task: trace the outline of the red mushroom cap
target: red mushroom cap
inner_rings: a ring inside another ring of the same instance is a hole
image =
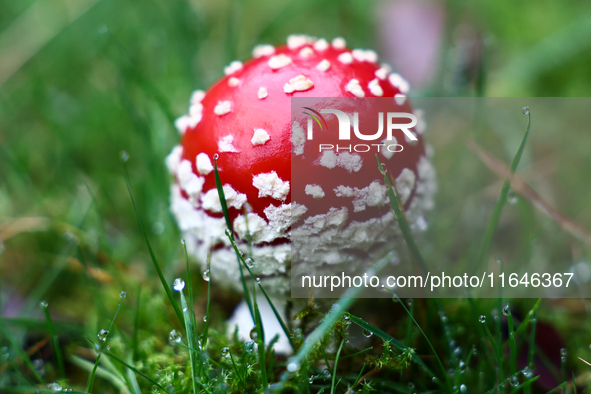
[[[370,50],[349,50],[341,37],[331,42],[306,36],[293,35],[288,38],[286,46],[260,45],[253,50],[253,58],[244,64],[236,60],[224,69],[226,75],[206,92],[197,91],[192,95],[189,113],[178,119],[176,125],[183,137],[181,146],[175,147],[167,159],[167,165],[176,178],[171,208],[189,241],[188,246],[202,259],[214,244],[227,243],[222,233],[225,228],[216,188],[212,164],[214,157],[218,157],[218,169],[225,189],[230,215],[239,238],[244,236],[246,218],[254,243],[262,248],[258,260],[268,258],[268,264],[263,263],[258,270],[264,275],[285,274],[289,263],[289,249],[280,246],[289,242],[289,231],[298,218],[302,224],[309,217],[328,212],[331,199],[320,197],[338,185],[331,185],[322,169],[331,165],[312,164],[311,159],[306,162],[319,181],[306,185],[306,194],[313,203],[295,212],[291,203],[291,181],[292,159],[301,159],[305,147],[292,144],[292,129],[291,118],[291,97],[393,97],[402,111],[413,112],[405,98],[409,88],[408,83],[385,64],[379,65],[376,53]],[[427,161],[419,123],[415,129],[419,139],[412,144],[405,144],[404,163],[386,152],[381,159],[395,179],[404,176],[401,181],[402,193],[408,205],[413,199],[421,177],[433,183],[435,178]],[[360,190],[370,185],[366,172],[343,165],[339,169],[356,175],[349,186]],[[371,214],[381,216],[389,212],[389,206],[383,203],[366,208],[376,210]],[[219,252],[234,262],[225,272],[236,279],[235,258],[218,247]],[[373,179],[380,179],[375,161],[370,164]],[[435,186],[421,192],[429,202]],[[350,223],[356,219],[354,208],[345,222]],[[245,217],[245,202],[251,207]],[[356,198],[353,192],[350,203]]]

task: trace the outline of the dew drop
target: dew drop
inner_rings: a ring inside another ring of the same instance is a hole
[[[109,333],[109,331],[105,329],[101,329],[97,335],[98,339],[102,342],[104,342],[106,339]]]
[[[216,152],[213,156],[214,160],[218,160],[219,158],[219,154],[217,153]]]
[[[511,377],[510,382],[512,386],[517,387],[518,387],[520,383],[519,384],[519,380],[516,376],[512,376],[514,377]]]
[[[521,371],[523,375],[527,380],[533,376],[533,372],[529,366],[527,366]]]
[[[182,308],[183,313],[184,312],[187,312],[188,311],[188,307],[186,307]]]
[[[228,229],[226,229],[225,232],[226,236],[230,237],[232,236],[232,232]]]
[[[55,392],[60,392],[62,391],[62,387],[59,383],[55,382],[51,383],[50,382],[47,386],[48,389]]]
[[[165,227],[163,223],[161,222],[154,222],[151,229],[153,234],[157,235],[161,235],[165,230]]]
[[[512,190],[511,190],[507,193],[506,197],[507,201],[510,205],[515,205],[517,204],[519,199],[517,194]]]
[[[204,316],[203,319],[204,322],[207,322],[208,319],[207,316]]]
[[[129,159],[129,154],[124,150],[123,149],[120,153],[120,157],[123,162],[127,162]]]
[[[372,332],[366,329],[363,330],[363,335],[368,338],[372,336],[373,334]]]
[[[246,258],[245,261],[245,263],[247,267],[252,269],[254,267],[255,263],[253,259],[251,258]]]
[[[98,34],[107,34],[109,31],[109,29],[107,25],[105,24],[101,24],[97,29]]]
[[[326,378],[330,378],[332,376],[330,371],[329,369],[325,369],[322,371],[322,375]]]
[[[42,376],[45,374],[44,365],[44,363],[42,359],[36,359],[32,361],[33,366],[38,373]],[[4,361],[8,360],[8,352],[6,355],[6,359],[2,361]]]
[[[478,352],[477,348],[473,348],[472,350],[472,354],[475,356],[479,355],[478,354]]]
[[[169,336],[169,343],[171,346],[175,346],[176,344],[180,343],[182,339],[179,333],[174,329],[170,331]]]
[[[293,373],[294,372],[299,368],[299,362],[296,360],[292,358],[293,359],[288,360],[287,369],[288,371]]]
[[[509,304],[507,304],[502,308],[502,312],[504,316],[510,316],[511,314],[511,312]]]
[[[459,346],[458,346],[454,349],[453,353],[455,357],[460,357],[462,353],[463,352],[461,347]]]
[[[524,115],[528,115],[530,112],[530,110],[528,106],[526,106],[522,108],[522,112]]]
[[[40,305],[40,307],[44,309],[48,307],[48,302],[44,300],[42,301],[41,301],[39,305]]]
[[[254,351],[255,343],[254,341],[247,341],[244,346],[246,351],[249,353],[252,353]]]
[[[486,321],[486,316],[484,315],[480,315],[479,320],[480,323],[485,323]]]
[[[174,280],[173,285],[174,290],[179,291],[179,292],[183,290],[185,286],[185,281],[180,278],[178,278]]]
[[[125,298],[126,297],[126,293],[125,291],[121,291],[119,295],[121,299]]]
[[[202,275],[204,281],[210,281],[210,270],[205,270]]]
[[[464,373],[466,369],[466,365],[464,361],[460,361],[459,364],[459,368],[461,373]]]
[[[229,347],[223,347],[221,350],[221,354],[223,358],[229,357],[230,353],[230,351]]]
[[[460,393],[467,393],[468,389],[466,385],[465,384],[461,384],[460,387]]]
[[[432,382],[436,384],[439,383],[439,379],[435,376],[432,377]]]
[[[256,280],[257,283],[261,283],[261,278],[259,277],[257,277]]]
[[[187,244],[186,243],[185,239],[181,239],[181,244],[183,245]]]
[[[297,339],[301,339],[303,337],[303,333],[301,328],[296,328],[293,332],[293,336]]]
[[[249,335],[250,338],[254,341],[256,341],[258,337],[258,333],[257,332],[256,327],[253,327],[250,332]]]
[[[497,256],[495,258],[495,263],[499,265],[501,265],[503,261],[502,261],[501,257]]]
[[[66,392],[73,392],[73,389],[71,388],[65,388],[61,391]]]
[[[561,348],[560,351],[561,356],[567,356],[568,354],[568,352],[566,348]]]

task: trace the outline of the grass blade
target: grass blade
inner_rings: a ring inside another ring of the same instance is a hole
[[[193,322],[191,318],[192,310],[189,310],[187,302],[182,289],[178,292],[180,293],[181,302],[185,323],[185,328],[189,347],[196,349],[195,342],[195,336],[194,338],[195,328]],[[196,379],[196,367],[195,356],[193,352],[189,352],[190,361],[191,365],[191,378],[193,389],[194,394],[197,394]]]
[[[332,379],[331,388],[331,394],[335,394],[334,393],[336,386],[335,382],[336,380],[336,375],[338,364],[339,357],[345,342],[344,339],[341,342],[337,351],[333,367]]]
[[[291,337],[290,331],[268,295],[261,283],[257,279],[255,275],[250,268],[244,259],[240,254],[236,242],[232,237],[228,236],[232,245],[236,252],[240,262],[241,262],[249,273],[252,278],[257,284],[259,288],[262,292],[267,301],[271,307],[275,316],[277,319],[288,339],[293,349],[295,350],[295,346]]]
[[[234,238],[233,226],[231,222],[223,188],[217,165],[218,154],[214,155],[214,156],[214,169],[216,185],[220,202],[226,223],[229,232],[228,236],[233,242]],[[236,246],[234,246],[237,258],[238,267],[240,272],[241,281],[245,300],[247,304],[254,324],[256,325],[255,317],[251,299],[244,275],[241,262],[241,256]]]
[[[412,257],[422,272],[426,274],[427,268],[424,259],[414,238],[404,212],[404,208],[401,201],[400,196],[395,186],[391,183],[386,174],[386,172],[377,154],[375,155],[378,165],[379,171],[383,174],[384,180],[388,188],[387,192],[390,200],[391,207],[394,213],[408,248]]]
[[[138,337],[139,327],[140,311],[141,295],[141,291],[142,287],[140,283],[136,303],[137,304],[134,322],[134,326],[132,340],[132,349],[133,347],[132,359],[135,360],[137,356],[138,352],[138,345],[139,341]]]
[[[262,321],[256,300],[256,290],[257,289],[253,288],[253,301],[256,323],[255,327],[257,334],[257,340],[259,357],[259,361],[261,373],[261,377],[263,388],[265,391],[268,386],[267,374],[266,365],[266,360],[265,343],[264,330]]]
[[[42,302],[41,305],[47,321],[48,328],[52,341],[55,353],[59,371],[61,379],[66,379],[64,363],[58,336],[57,336],[54,324],[46,302]]]
[[[514,328],[514,322],[510,308],[508,303],[503,310],[503,314],[506,314],[508,322],[508,330],[509,336],[508,340],[510,349],[510,371],[509,369],[510,374],[515,374],[517,371],[517,355],[516,340]]]
[[[92,372],[91,372],[88,380],[86,392],[91,393],[93,386],[96,373],[104,349],[108,338],[113,328],[114,323],[119,312],[122,304],[126,296],[123,296],[118,304],[118,306],[108,329],[104,338],[104,339],[98,349],[99,353],[95,362]]]
[[[211,289],[211,266],[210,255],[208,255],[207,265],[207,269],[209,278],[207,281],[207,294],[206,309],[204,325],[202,339],[202,343],[203,341],[202,347],[205,348],[207,344],[208,337],[208,333],[210,317],[210,311]]]
[[[491,332],[486,323],[486,321],[485,321],[481,324],[484,324],[486,332],[494,352],[499,367],[500,377],[501,382],[505,382],[504,374],[502,358],[502,355],[500,350],[495,341]]]
[[[406,307],[403,302],[399,298],[399,301],[407,313],[419,330],[427,342],[437,361],[439,365],[447,385],[450,386],[450,382],[449,381],[447,372],[439,356],[431,342],[422,328],[418,323],[411,312]]]
[[[500,193],[486,228],[478,254],[475,266],[475,269],[480,268],[489,252],[492,244],[493,236],[501,216],[502,211],[507,199],[507,195],[510,189],[511,184],[511,180],[505,180]],[[513,159],[509,170],[511,175],[515,173],[524,150],[529,135],[531,124],[531,114],[528,109],[528,122],[526,131],[519,147]]]
[[[184,322],[183,315],[164,276],[156,257],[148,237],[147,232],[143,223],[135,197],[132,189],[129,175],[124,161],[123,167],[125,180],[128,191],[138,223],[140,230],[147,245],[151,259],[161,282],[169,299],[181,324]]]

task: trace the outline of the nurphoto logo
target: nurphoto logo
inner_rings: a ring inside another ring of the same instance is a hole
[[[351,123],[353,123],[353,131],[356,138],[363,141],[377,141],[383,139],[384,129],[384,123],[386,123],[386,141],[393,141],[393,130],[400,130],[404,133],[405,137],[412,141],[417,141],[417,137],[410,129],[417,125],[417,119],[414,114],[405,112],[377,112],[378,125],[378,129],[375,133],[369,134],[365,134],[360,131],[359,120],[359,112],[353,112],[351,122],[351,116],[342,110],[321,108],[319,112],[309,107],[303,107],[307,112],[302,112],[309,116],[307,123],[307,140],[313,140],[315,122],[320,127],[320,131],[328,131],[328,123],[322,114],[330,114],[335,115],[338,121],[338,141],[347,141],[351,140]],[[378,152],[380,148],[385,145],[383,141],[379,143],[369,144],[358,144],[342,146],[331,144],[319,143],[319,151],[328,150],[336,150],[337,152],[341,150],[360,152],[369,152],[374,146]],[[386,144],[385,148],[392,153],[403,151],[403,146],[399,144],[395,143],[393,144]]]

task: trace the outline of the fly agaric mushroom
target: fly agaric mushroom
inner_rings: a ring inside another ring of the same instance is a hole
[[[375,51],[346,48],[345,39],[337,38],[331,42],[302,35],[288,36],[286,46],[259,45],[253,49],[253,58],[245,63],[234,61],[224,69],[225,76],[207,91],[195,91],[191,97],[189,113],[176,120],[176,126],[182,136],[182,143],[174,148],[165,161],[175,180],[172,189],[171,210],[177,220],[189,250],[203,265],[210,251],[212,277],[236,289],[240,289],[240,275],[234,252],[225,234],[226,226],[215,183],[213,160],[218,157],[218,167],[237,241],[246,252],[247,232],[252,240],[253,271],[262,278],[265,287],[271,294],[288,294],[290,267],[302,261],[317,264],[337,264],[348,259],[346,249],[370,250],[374,233],[396,225],[376,161],[364,162],[353,152],[324,152],[316,161],[308,160],[309,171],[325,177],[332,171],[352,174],[352,183],[347,185],[310,183],[303,185],[291,184],[291,162],[313,154],[307,147],[302,122],[291,122],[291,97],[391,97],[394,104],[408,112],[413,112],[406,98],[410,85],[386,64],[379,64]],[[431,208],[436,185],[434,171],[428,159],[421,135],[425,125],[419,121],[414,129],[416,141],[405,140],[403,135],[395,135],[404,147],[404,157],[383,148],[380,157],[394,179],[404,202],[409,220],[419,230],[427,226],[422,213]],[[313,235],[311,246],[292,252],[289,238],[295,233]],[[307,203],[292,203],[292,186],[303,188]],[[358,220],[361,210],[374,216],[371,223]],[[354,238],[364,230],[366,237]],[[339,207],[330,206],[337,198]],[[393,141],[385,141],[385,147]]]

